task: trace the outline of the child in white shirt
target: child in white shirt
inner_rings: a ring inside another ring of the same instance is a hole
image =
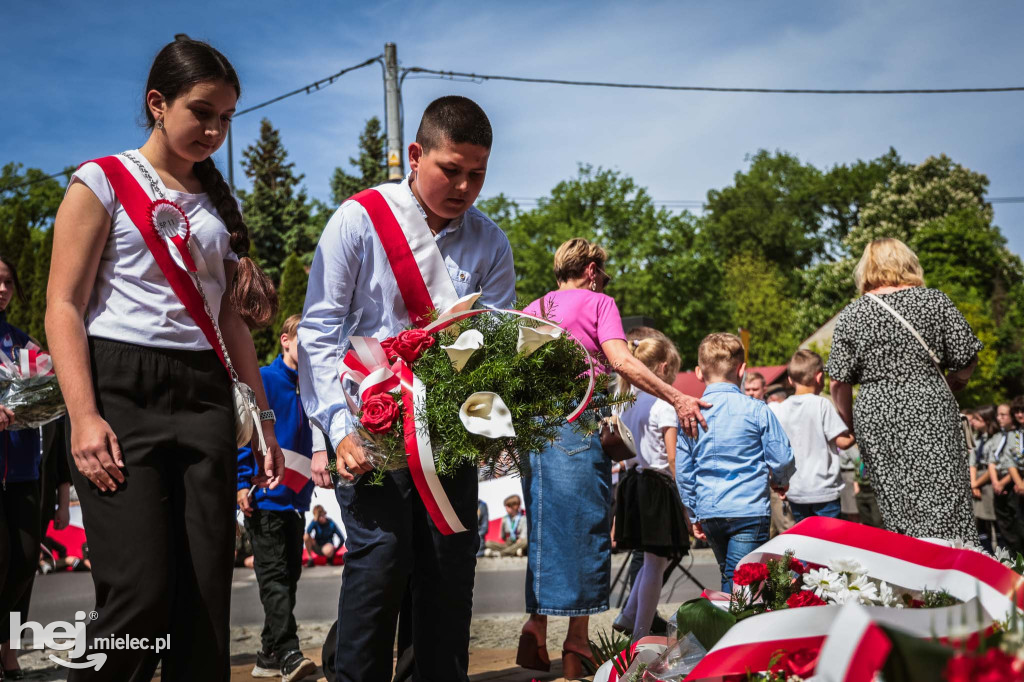
[[[840,517],[841,510],[840,495],[843,487],[838,449],[848,449],[855,442],[846,425],[831,402],[820,395],[824,384],[824,366],[821,356],[809,350],[798,350],[788,364],[789,380],[797,391],[793,396],[780,403],[770,403],[769,407],[778,419],[790,441],[796,464],[796,472],[790,480],[787,495],[796,523],[810,516]]]

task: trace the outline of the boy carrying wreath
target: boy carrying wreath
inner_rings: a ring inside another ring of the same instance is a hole
[[[469,99],[449,95],[428,105],[408,154],[411,172],[401,184],[384,184],[347,200],[328,222],[314,256],[299,335],[300,393],[310,420],[326,433],[337,458],[338,475],[350,483],[335,489],[348,538],[340,598],[336,659],[337,680],[348,682],[374,682],[391,678],[396,624],[407,588],[411,593],[411,625],[418,680],[467,680],[469,634],[478,537],[474,532],[442,533],[431,518],[407,469],[389,472],[378,487],[354,478],[370,470],[357,430],[358,417],[350,412],[338,370],[352,335],[388,339],[411,325],[423,326],[434,311],[442,312],[468,293],[480,292],[479,305],[508,308],[515,299],[512,251],[506,235],[473,205],[483,185],[492,139],[491,125],[482,109]],[[477,468],[469,465],[441,482],[449,501],[463,528],[476,528]],[[322,487],[331,487],[326,454],[312,461],[313,480]],[[416,335],[405,334],[405,341],[414,342]]]

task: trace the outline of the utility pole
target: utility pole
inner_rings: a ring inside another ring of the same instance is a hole
[[[400,117],[400,111],[397,52],[395,43],[385,43],[385,83],[387,150],[388,180],[401,180],[404,176],[402,129]]]

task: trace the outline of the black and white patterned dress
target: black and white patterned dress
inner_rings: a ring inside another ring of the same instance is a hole
[[[978,542],[970,491],[967,447],[960,423],[958,406],[923,347],[891,313],[864,295],[847,306],[837,319],[827,370],[831,379],[861,386],[854,405],[854,431],[887,529],[912,536]],[[920,286],[879,295],[914,327],[940,359],[944,369],[956,371],[967,366],[983,346],[953,302],[940,291]]]

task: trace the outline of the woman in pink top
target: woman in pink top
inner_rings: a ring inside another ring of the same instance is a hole
[[[545,646],[548,615],[569,616],[570,623],[562,654],[564,677],[582,677],[582,658],[590,658],[588,627],[589,615],[607,610],[610,590],[610,497],[611,461],[602,451],[598,434],[578,434],[572,425],[565,425],[548,450],[530,455],[530,471],[524,474],[523,486],[528,518],[528,566],[526,582],[526,605],[530,618],[523,627],[516,662],[526,668],[548,671],[551,663]],[[602,291],[611,278],[604,272],[605,250],[578,237],[561,245],[554,256],[554,273],[559,288],[528,305],[525,312],[545,317],[567,329],[595,357],[599,372],[617,372],[635,386],[674,405],[683,430],[695,436],[699,424],[706,426],[699,409],[710,405],[677,390],[659,378],[629,352],[618,306]]]

